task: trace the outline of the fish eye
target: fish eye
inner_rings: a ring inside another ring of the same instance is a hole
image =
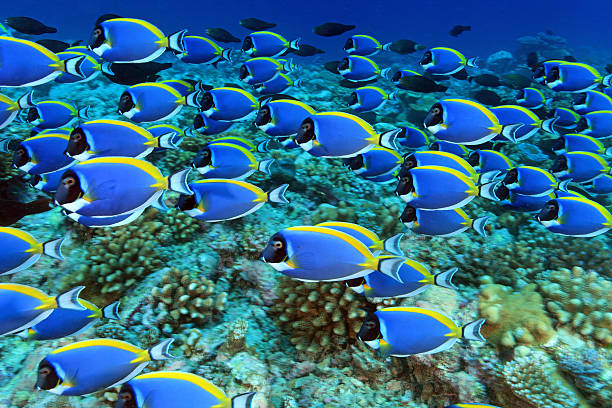
[[[435,107],[432,111],[435,115],[436,113],[436,115],[441,113],[441,109],[439,107]]]
[[[102,29],[98,27],[99,28],[95,28],[94,30],[94,34],[97,36],[101,35],[102,33]]]
[[[376,327],[376,323],[372,321],[369,321],[365,323],[365,325],[368,329],[372,329]]]
[[[410,178],[406,176],[404,177],[403,177],[399,180],[404,183],[408,183],[410,182]]]
[[[65,179],[64,179],[63,183],[64,185],[69,187],[75,184],[75,179],[73,177],[69,177]]]
[[[44,375],[45,375],[45,376],[50,374],[51,372],[51,371],[48,367],[44,367],[39,370],[39,374]]]
[[[123,399],[125,401],[131,401],[132,399],[132,395],[129,393],[122,393],[121,395],[121,399]]]
[[[203,151],[201,152],[203,153],[201,153],[203,157],[207,157],[209,156],[209,152],[205,150]]]
[[[311,128],[311,124],[309,123],[303,123],[301,127],[303,131],[309,131]]]
[[[274,241],[273,244],[274,248],[281,249],[283,247],[283,243],[280,241]]]
[[[80,133],[76,133],[75,135],[74,133],[74,139],[75,141],[79,141],[83,138],[82,137]]]

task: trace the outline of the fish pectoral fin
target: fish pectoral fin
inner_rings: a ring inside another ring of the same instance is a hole
[[[139,352],[137,357],[129,362],[129,364],[138,364],[146,362],[151,361],[151,359],[148,350],[144,350],[140,352]]]

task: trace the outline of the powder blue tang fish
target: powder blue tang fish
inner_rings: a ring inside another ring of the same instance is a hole
[[[584,187],[590,192],[597,194],[608,194],[612,193],[612,176],[608,174],[603,175],[598,177],[593,180],[588,184]]]
[[[267,95],[280,94],[284,93],[294,88],[301,88],[303,82],[302,79],[298,79],[294,80],[289,77],[284,73],[280,73],[279,75],[272,79],[260,84],[256,87],[256,91],[263,95]]]
[[[83,307],[79,302],[78,294],[85,288],[82,286],[76,287],[55,297],[46,295],[45,293],[35,288],[23,285],[7,283],[0,283],[0,336],[17,333],[29,328],[39,323],[49,316],[55,309],[62,308],[82,311]]]
[[[213,89],[204,93],[200,102],[202,112],[211,119],[219,121],[224,121],[237,122],[247,120],[253,115],[259,107],[259,103],[257,99],[248,92],[242,89],[230,87],[222,87]]]
[[[73,343],[52,351],[39,363],[38,370],[37,389],[46,390],[59,395],[83,395],[119,385],[131,379],[137,375],[152,361],[165,360],[173,358],[168,351],[173,339],[167,339],[147,350],[143,350],[124,341],[100,338]]]
[[[445,47],[437,47],[426,50],[419,63],[423,69],[429,73],[436,75],[451,75],[460,71],[467,66],[472,67],[478,67],[478,58],[476,57],[467,59],[463,54],[456,50]]]
[[[0,259],[0,275],[4,275],[11,274],[26,269],[35,263],[43,254],[59,260],[64,260],[63,256],[61,252],[61,248],[64,238],[43,242],[39,242],[27,232],[15,228],[5,227],[0,227],[0,245],[3,249]]]
[[[188,106],[201,108],[197,99],[200,94],[199,90],[185,96],[181,95],[174,87],[161,83],[143,83],[132,86],[125,90],[120,99],[118,108],[118,112],[134,122],[149,122],[167,120],[179,113],[183,106]]]
[[[584,119],[586,120],[587,124],[587,129],[581,132],[581,133],[597,138],[604,138],[612,136],[612,109],[607,111],[597,111],[588,113],[584,115]]]
[[[611,148],[606,148],[601,141],[590,136],[582,134],[566,134],[561,136],[560,136],[553,147],[554,153],[559,154],[566,152],[576,152],[580,151],[596,153],[600,155],[611,156],[612,152]]]
[[[357,55],[349,55],[341,60],[337,68],[338,72],[346,79],[350,81],[364,81],[371,80],[380,76],[385,78],[388,74],[391,68],[386,68],[381,70],[375,62],[369,58]]]
[[[399,145],[407,148],[414,149],[420,148],[429,145],[429,138],[426,133],[422,130],[418,128],[410,126],[403,126],[401,131],[398,135],[398,139]]]
[[[479,173],[486,173],[492,171],[498,171],[505,174],[510,169],[515,166],[510,159],[504,154],[494,150],[473,150],[470,154],[467,160],[470,165]]]
[[[561,197],[548,201],[536,217],[537,220],[550,231],[562,235],[581,237],[593,237],[604,233],[612,228],[612,216],[608,210],[597,202],[585,198],[577,197]]]
[[[405,357],[410,355],[427,354],[433,354],[447,350],[454,345],[457,340],[461,339],[479,341],[485,341],[479,330],[486,320],[480,319],[459,327],[446,316],[438,312],[418,307],[391,307],[379,310],[367,316],[357,336],[373,349],[380,350],[382,354],[388,356]]]
[[[200,134],[205,135],[216,135],[224,132],[230,129],[234,124],[233,122],[225,121],[220,121],[212,119],[206,116],[202,111],[195,116],[193,123],[194,130]]]
[[[13,165],[19,169],[34,175],[49,173],[68,168],[74,164],[75,160],[65,155],[64,151],[68,143],[69,138],[65,133],[61,132],[54,133],[50,132],[34,136],[23,140],[16,148],[13,155]]]
[[[245,37],[242,47],[242,51],[247,55],[251,57],[275,57],[280,55],[290,49],[299,49],[300,38],[290,41],[286,40],[282,35],[269,31],[257,31],[259,32],[254,32]]]
[[[559,127],[565,129],[574,129],[582,118],[579,114],[570,109],[561,107],[557,107],[554,112],[554,117],[558,118],[554,125],[555,127]]]
[[[518,194],[534,196],[544,196],[549,194],[556,190],[567,190],[568,181],[560,181],[552,174],[546,170],[532,166],[519,166],[512,169],[507,172],[503,181],[504,186],[510,190]]]
[[[400,220],[406,227],[419,234],[447,237],[453,236],[463,232],[471,228],[477,232],[481,236],[486,237],[486,226],[490,217],[482,217],[474,219],[470,218],[461,208],[446,210],[435,210],[437,211],[423,210],[407,204],[400,217]]]
[[[574,101],[573,108],[578,114],[583,115],[591,112],[604,110],[611,111],[612,109],[612,97],[602,92],[590,90],[578,95]]]
[[[267,57],[257,57],[245,61],[241,66],[239,70],[239,77],[241,81],[251,85],[258,85],[274,79],[281,73],[290,73],[296,70],[297,67],[292,60],[278,60]]]
[[[178,58],[187,63],[194,64],[211,64],[215,66],[221,61],[231,61],[231,49],[229,48],[224,49],[217,44],[212,40],[208,38],[199,36],[184,36],[182,44],[183,46],[183,52],[177,55]]]
[[[604,158],[595,153],[578,151],[562,153],[558,156],[552,166],[551,171],[556,177],[562,180],[571,180],[578,183],[584,183],[589,182],[601,175],[609,173],[612,169],[607,163]]]
[[[37,102],[28,112],[27,121],[38,129],[42,130],[59,128],[70,125],[74,121],[82,119],[89,119],[88,112],[89,106],[79,109],[72,105],[65,102],[54,100]]]
[[[255,125],[269,136],[273,137],[292,136],[297,134],[303,121],[311,115],[315,114],[315,110],[307,104],[296,100],[284,99],[279,99],[271,101],[265,102],[260,108],[255,120]]]
[[[240,179],[244,179],[251,175],[254,171],[260,171],[269,174],[271,165],[275,161],[272,159],[258,161],[249,149],[234,143],[230,139],[229,143],[217,143],[208,144],[198,152],[192,163],[193,167],[206,178]]]
[[[584,92],[595,88],[600,85],[609,86],[612,84],[612,74],[604,77],[594,68],[589,65],[581,63],[565,62],[550,68],[546,74],[546,85],[554,91],[563,92]]]
[[[528,139],[534,135],[540,130],[555,134],[553,126],[557,119],[553,117],[553,118],[542,120],[534,113],[530,109],[515,105],[504,105],[502,106],[494,107],[489,110],[498,118],[500,125],[504,126],[516,124],[522,124],[522,126],[515,131],[514,135],[515,141],[522,141]]]
[[[122,385],[115,408],[194,408],[194,402],[197,401],[197,408],[251,408],[256,392],[251,392],[237,395],[230,399],[222,390],[203,378],[191,373],[172,371],[158,371],[139,375]]]
[[[396,100],[397,90],[389,94],[380,88],[372,86],[364,86],[356,89],[351,95],[348,103],[350,108],[358,112],[365,112],[375,110],[381,107],[389,100]]]
[[[379,41],[373,37],[368,35],[353,35],[347,39],[344,45],[344,51],[351,55],[369,56],[377,54],[381,50],[383,49],[383,45]]]
[[[545,106],[547,102],[545,95],[539,89],[535,88],[523,88],[519,93],[517,100],[517,105],[530,109],[539,109]]]
[[[345,159],[343,163],[358,176],[367,179],[375,178],[385,175],[391,175],[390,181],[395,179],[395,173],[399,168],[403,161],[402,156],[393,150],[379,147],[374,147],[368,151],[359,155]]]

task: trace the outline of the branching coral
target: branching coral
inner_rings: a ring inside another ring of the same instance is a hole
[[[487,320],[482,329],[482,333],[489,342],[497,346],[506,347],[513,347],[517,345],[529,345],[546,343],[554,336],[555,332],[545,311],[541,295],[535,292],[535,284],[525,286],[519,293],[513,293],[510,288],[500,285],[490,284],[483,287],[480,294],[479,301],[480,316]]]

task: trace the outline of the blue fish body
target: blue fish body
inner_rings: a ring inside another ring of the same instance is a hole
[[[601,141],[590,136],[582,134],[566,134],[560,137],[563,141],[563,149],[555,150],[555,153],[582,151],[589,152],[605,155],[607,150]]]
[[[510,159],[505,155],[494,150],[475,150],[470,155],[468,161],[478,173],[486,173],[492,171],[500,171],[501,173],[505,173],[514,166]]]
[[[54,368],[61,381],[55,388],[49,390],[50,392],[61,395],[84,395],[120,384],[132,378],[143,370],[153,358],[149,350],[143,350],[123,341],[108,339],[94,339],[74,343],[55,350],[46,356],[44,360]]]
[[[461,208],[446,210],[435,210],[437,211],[424,210],[416,208],[416,221],[410,224],[404,224],[413,231],[419,234],[434,236],[441,236],[445,237],[457,235],[472,227],[473,221]]]
[[[599,235],[608,231],[612,226],[612,216],[607,209],[594,201],[585,198],[577,197],[562,197],[549,201],[557,206],[558,210],[555,220],[544,221],[539,218],[541,224],[545,226],[549,231],[564,235],[582,237],[590,237]]]
[[[102,44],[96,47],[89,48],[104,60],[109,62],[140,63],[151,61],[162,55],[170,45],[167,37],[155,26],[143,20],[126,18],[117,18],[104,21],[100,25],[104,35],[105,40]]]
[[[348,60],[348,67],[344,69],[339,67],[338,70],[345,79],[352,81],[365,81],[373,79],[377,77],[381,74],[381,71],[376,63],[369,58],[357,55],[350,55],[344,58]]]
[[[546,98],[542,92],[538,89],[534,88],[523,88],[523,94],[521,98],[517,99],[517,105],[530,109],[538,109],[543,107],[546,103]]]
[[[62,61],[81,56],[85,56],[85,58],[80,65],[80,70],[83,76],[83,77],[67,73],[62,73],[54,79],[55,82],[60,83],[67,83],[86,82],[92,80],[98,76],[101,71],[101,66],[96,59],[86,53],[68,51],[64,51],[56,54]]]
[[[396,152],[389,149],[379,147],[375,147],[362,154],[363,158],[363,166],[359,169],[352,171],[356,174],[363,178],[369,179],[385,175],[390,175],[394,177],[393,173],[396,171],[403,161],[402,157]]]
[[[456,170],[462,173],[466,176],[473,179],[477,177],[477,172],[466,160],[461,157],[454,154],[440,151],[430,150],[420,151],[415,152],[410,155],[416,160],[416,166],[420,167],[425,166],[439,166]]]
[[[142,83],[128,88],[125,92],[130,95],[135,106],[131,109],[121,113],[136,123],[166,120],[177,114],[185,103],[182,95],[172,87],[161,83]]]
[[[9,37],[0,37],[0,60],[2,64],[0,68],[0,87],[15,87],[36,86],[51,81],[61,74],[66,69],[59,57],[41,45],[30,41]]]
[[[292,44],[279,34],[267,31],[252,32],[247,37],[251,39],[252,47],[246,50],[242,49],[246,54],[252,57],[275,57],[281,55],[288,49],[292,47]]]
[[[502,131],[502,126],[496,116],[488,109],[479,103],[467,100],[459,99],[445,99],[439,102],[443,109],[443,120],[441,124],[425,127],[439,139],[458,144],[465,144],[467,145],[484,143],[492,139]]]
[[[294,81],[285,74],[281,73],[272,79],[265,82],[261,84],[257,89],[258,92],[264,95],[281,94],[289,90],[297,84],[299,85],[298,81]]]
[[[602,92],[597,91],[593,90],[588,90],[585,94],[583,103],[574,103],[573,107],[579,115],[583,115],[591,112],[600,111],[612,111],[612,97],[609,96]]]
[[[399,196],[405,201],[417,208],[435,210],[459,208],[471,201],[474,197],[478,195],[478,188],[470,178],[464,174],[456,170],[444,167],[436,166],[424,166],[412,168],[409,172],[413,181],[414,191],[408,194]]]
[[[428,145],[429,142],[427,134],[422,130],[418,128],[409,126],[403,127],[398,139],[401,146],[411,149],[417,149]]]
[[[451,75],[463,69],[468,65],[468,61],[462,53],[453,49],[444,47],[437,47],[426,50],[426,53],[431,53],[431,62],[425,63],[421,62],[420,64],[425,71],[435,75]]]
[[[367,35],[354,35],[350,37],[351,47],[349,48],[345,45],[344,50],[351,55],[368,56],[375,55],[382,49],[383,45],[379,41],[372,37]]]
[[[246,120],[252,115],[259,106],[258,101],[249,93],[241,89],[226,87],[212,89],[208,92],[212,97],[213,103],[212,107],[204,111],[205,115],[213,120],[234,122]]]
[[[516,182],[510,183],[505,180],[504,183],[508,189],[518,194],[534,196],[544,196],[550,194],[559,186],[559,182],[555,176],[546,170],[532,166],[519,166],[513,169],[516,173]]]
[[[401,279],[400,282],[386,275],[376,271],[364,276],[365,284],[363,285],[364,295],[370,298],[400,298],[414,296],[426,290],[430,285],[434,284],[434,276],[428,271],[426,267],[419,263],[410,259],[406,259],[399,269],[398,274]]]
[[[509,191],[509,196],[505,199],[500,201],[501,206],[506,209],[522,212],[532,212],[541,210],[544,205],[551,199],[556,197],[553,193],[547,195],[535,196],[520,194],[513,191]]]
[[[577,125],[580,120],[581,120],[581,116],[577,113],[570,109],[559,107],[555,109],[554,114],[555,117],[558,118],[554,125],[565,129],[574,129]]]
[[[598,177],[593,180],[589,186],[587,186],[587,190],[595,194],[608,194],[612,193],[612,176],[608,174],[603,175]]]
[[[588,128],[581,133],[597,138],[603,138],[607,137],[612,136],[612,110],[610,111],[597,111],[589,113],[583,116],[586,119]]]
[[[35,240],[31,235],[18,229],[7,227],[0,227],[0,245],[3,249],[0,259],[0,275],[11,274],[26,269],[35,263],[39,259],[42,254],[46,253],[44,244]],[[62,256],[60,251],[57,257]]]
[[[216,62],[222,58],[223,49],[212,40],[201,36],[184,36],[183,41],[184,53],[177,55],[184,62],[192,64],[207,64]]]
[[[199,133],[203,135],[216,135],[224,132],[230,129],[234,124],[233,122],[216,120],[212,119],[204,114],[203,112],[199,112],[198,115],[201,121],[195,129]]]
[[[30,123],[42,130],[47,129],[53,129],[68,125],[79,118],[79,111],[73,106],[67,103],[59,101],[50,100],[36,103],[35,108],[39,117]]]
[[[210,151],[211,157],[211,164],[201,168],[195,167],[204,178],[221,179],[242,179],[246,178],[258,169],[258,161],[249,150],[241,146],[231,143],[214,143],[206,146]]]
[[[304,103],[299,101],[286,99],[279,99],[265,103],[262,107],[267,106],[270,113],[270,121],[264,125],[256,125],[268,135],[273,137],[286,136],[293,136],[299,131],[302,121],[312,114],[315,114],[315,110]]]
[[[509,125],[518,123],[522,123],[524,125],[517,130],[514,136],[517,141],[522,141],[527,139],[536,134],[540,128],[542,121],[530,110],[524,107],[513,105],[502,105],[504,106],[493,107],[490,109],[498,119],[501,125]]]
[[[25,165],[18,167],[22,170],[34,175],[38,175],[53,172],[67,168],[74,164],[74,159],[67,157],[64,153],[69,137],[63,133],[47,133],[27,138],[19,144],[28,152],[29,160]]]
[[[563,180],[571,179],[573,181],[579,183],[585,183],[590,181],[603,174],[610,172],[611,168],[603,158],[597,154],[589,152],[571,152],[563,153],[558,157],[563,157],[566,161],[567,170],[557,171],[554,174],[559,178]]]
[[[360,176],[366,180],[376,183],[384,184],[388,184],[396,181],[396,176],[392,173],[386,173],[388,174],[383,174],[381,175],[368,177]]]
[[[559,72],[558,79],[551,79],[549,74],[547,74],[547,86],[555,91],[562,92],[584,92],[592,89],[598,86],[603,80],[602,76],[592,67],[586,64],[566,62],[556,66]]]
[[[357,101],[349,106],[357,112],[365,112],[374,110],[383,106],[386,101],[394,97],[378,87],[369,86],[363,87],[357,88],[353,93],[352,101]]]
[[[467,157],[470,152],[466,147],[460,144],[457,144],[442,140],[438,140],[433,142],[429,145],[429,150],[441,151],[451,153],[461,157]]]
[[[242,81],[252,85],[262,84],[275,78],[284,70],[283,64],[278,60],[267,57],[258,57],[247,60],[243,63],[243,67],[247,70],[248,75],[241,79]]]

